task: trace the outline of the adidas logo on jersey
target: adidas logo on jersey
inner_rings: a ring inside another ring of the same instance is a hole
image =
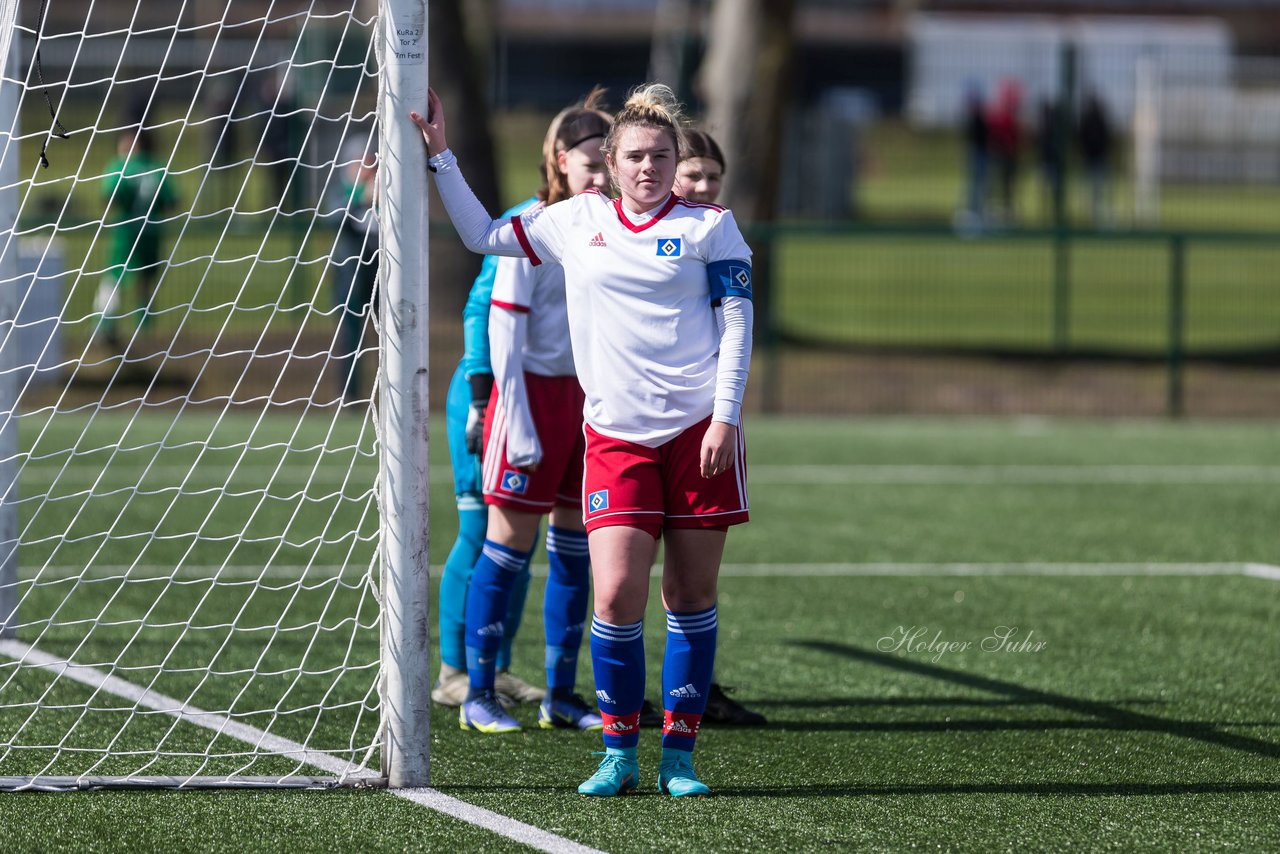
[[[607,245],[602,232],[598,232],[596,236],[591,239],[588,244],[589,247],[606,247]]]
[[[502,636],[504,627],[502,622],[495,622],[482,627],[477,630],[477,634],[481,636]]]
[[[696,736],[696,729],[690,726],[682,719],[677,718],[666,723],[663,729],[663,734],[673,734],[687,736]]]
[[[604,690],[597,690],[596,695],[599,701],[605,704],[616,705],[616,701]]]
[[[669,692],[670,696],[678,698],[697,698],[702,696],[691,683],[683,687],[674,689]]]

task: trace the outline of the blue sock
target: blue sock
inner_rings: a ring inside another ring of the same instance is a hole
[[[692,751],[706,704],[713,673],[717,633],[717,607],[690,613],[667,612],[667,636],[662,679],[664,718],[662,748]]]
[[[578,658],[588,607],[590,588],[590,563],[586,533],[557,527],[549,527],[546,544],[550,569],[544,597],[544,622],[546,642],[545,660],[547,689],[553,696],[562,697],[572,693],[575,686]]]
[[[531,550],[526,557],[523,568],[515,577],[511,586],[509,603],[506,620],[504,622],[505,629],[497,656],[497,669],[506,671],[511,665],[513,643],[522,621],[527,595],[531,579],[530,566],[533,552]]]
[[[466,655],[470,686],[468,700],[481,693],[493,690],[497,655],[505,629],[504,620],[507,614],[511,587],[527,563],[528,553],[508,548],[486,539],[480,557],[473,571],[467,595],[466,614]]]
[[[606,748],[634,748],[638,744],[640,711],[643,700],[645,676],[644,662],[643,621],[623,626],[615,626],[593,617],[590,641],[598,703],[604,723],[603,738]]]
[[[443,663],[460,670],[466,668],[465,641],[467,590],[473,569],[480,556],[487,525],[487,509],[476,495],[458,495],[459,532],[446,561],[440,580],[438,609],[439,613],[440,652]]]

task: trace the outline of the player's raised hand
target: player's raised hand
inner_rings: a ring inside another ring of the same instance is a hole
[[[426,117],[415,111],[410,112],[410,118],[419,126],[428,150],[428,154],[433,156],[443,151],[448,147],[445,134],[445,120],[442,102],[433,89],[429,88],[427,112]]]
[[[702,442],[700,458],[700,473],[705,478],[710,478],[730,470],[733,466],[736,447],[736,426],[714,421],[708,427]]]

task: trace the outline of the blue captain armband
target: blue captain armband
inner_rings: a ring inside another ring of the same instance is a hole
[[[707,272],[711,300],[714,305],[725,297],[730,296],[750,299],[752,295],[751,278],[751,266],[749,261],[733,259],[712,262],[707,265]]]

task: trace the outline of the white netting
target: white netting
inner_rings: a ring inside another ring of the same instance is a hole
[[[17,102],[17,124],[0,115],[8,179],[0,183],[0,209],[16,212],[16,228],[4,231],[0,291],[16,314],[0,318],[0,483],[11,528],[0,521],[0,622],[13,607],[0,648],[0,787],[104,778],[167,782],[357,775],[377,765],[379,622],[376,582],[378,445],[369,411],[377,364],[371,310],[377,231],[371,207],[377,77],[372,46],[376,5],[356,0],[298,3],[50,2],[41,24],[38,4],[25,4],[2,94]],[[68,138],[54,138],[46,93]]]

